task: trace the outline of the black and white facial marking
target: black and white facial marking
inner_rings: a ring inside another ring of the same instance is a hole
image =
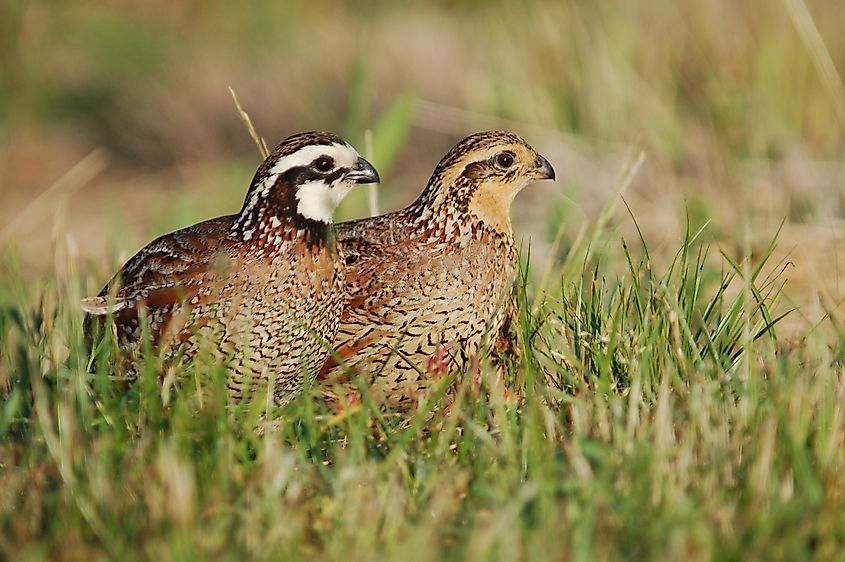
[[[376,178],[354,175],[372,166],[364,161],[350,145],[332,145],[328,147],[309,147],[300,151],[295,155],[308,162],[297,171],[296,206],[297,213],[307,219],[330,223],[335,209],[357,183],[372,183]]]
[[[375,168],[368,162],[359,156],[356,150],[342,139],[327,133],[311,133],[310,143],[302,143],[300,135],[286,139],[271,155],[259,169],[254,178],[242,210],[235,222],[235,230],[241,233],[245,240],[250,240],[259,224],[269,221],[273,228],[278,227],[285,218],[302,225],[312,221],[327,225],[332,222],[332,215],[337,206],[356,184],[377,182],[379,178]],[[300,141],[299,146],[293,147],[285,144],[293,141]]]

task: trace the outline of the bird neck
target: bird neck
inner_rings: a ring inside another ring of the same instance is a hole
[[[430,180],[426,187],[417,199],[407,209],[414,223],[421,223],[431,221],[444,221],[458,212],[465,206],[464,199],[453,186],[444,186],[435,174]]]
[[[253,246],[277,246],[287,241],[301,240],[309,249],[316,250],[327,248],[331,250],[336,249],[336,238],[333,224],[322,221],[310,219],[295,213],[291,214],[282,209],[277,209],[270,205],[262,205],[251,207],[245,205],[241,212],[236,216],[231,229],[232,236],[243,243]]]
[[[512,239],[513,233],[509,213],[509,201],[505,205],[495,193],[473,189],[471,185],[455,185],[445,189],[433,180],[421,194],[416,201],[407,208],[411,221],[418,226],[430,226],[439,225],[447,229],[447,236],[459,230],[464,233],[468,230],[488,232],[503,237]]]

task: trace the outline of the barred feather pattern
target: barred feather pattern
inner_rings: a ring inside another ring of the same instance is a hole
[[[297,212],[296,188],[304,182],[331,181],[341,177],[342,170],[327,171],[325,176],[306,166],[313,154],[321,154],[325,147],[334,147],[337,157],[353,162],[359,157],[343,140],[326,133],[306,133],[286,139],[257,170],[240,213],[209,220],[158,238],[136,253],[94,299],[83,300],[83,306],[91,313],[86,320],[89,334],[107,327],[106,315],[112,312],[125,378],[134,379],[139,372],[141,349],[147,332],[153,348],[167,364],[200,356],[228,367],[227,385],[234,398],[246,397],[269,385],[278,404],[286,404],[311,381],[328,356],[329,345],[334,338],[344,303],[345,264],[340,257],[332,224],[306,218]]]
[[[442,224],[397,229],[390,221],[399,217],[390,216],[341,226],[340,239],[348,266],[347,277],[348,301],[335,342],[338,353],[350,369],[358,374],[369,374],[368,381],[394,408],[410,407],[423,397],[432,380],[426,371],[428,360],[444,349],[450,357],[449,371],[465,371],[471,358],[475,357],[491,334],[496,334],[504,321],[503,299],[507,296],[516,271],[516,250],[511,238],[478,225],[469,228],[458,245],[448,238]],[[356,386],[340,366],[331,361],[332,366],[323,370],[330,396],[335,397],[333,386],[340,385],[341,395],[353,392]]]
[[[167,362],[200,356],[212,361],[224,361],[230,372],[226,383],[235,398],[246,396],[271,382],[276,403],[284,404],[301,391],[311,380],[328,355],[328,345],[335,335],[343,304],[344,268],[336,249],[314,244],[307,232],[290,229],[269,230],[266,236],[275,241],[270,252],[258,236],[255,243],[243,248],[231,233],[232,217],[223,217],[182,230],[155,241],[136,255],[99,295],[106,298],[125,300],[128,304],[114,316],[119,341],[126,359],[126,376],[131,379],[137,376],[143,329],[148,331],[151,343]],[[105,316],[88,317],[104,326]],[[136,280],[132,284],[121,287],[121,278]]]
[[[521,166],[500,170],[493,161],[502,150],[510,151],[516,158],[533,163],[537,159],[548,167],[542,173],[548,174],[551,167],[525,141],[508,132],[491,132],[474,135],[458,144],[438,165],[421,196],[405,210],[338,225],[338,238],[347,266],[347,299],[335,344],[338,358],[328,359],[319,376],[327,398],[336,399],[355,393],[361,377],[371,391],[393,408],[402,410],[417,405],[440,375],[428,368],[430,359],[448,352],[448,372],[466,372],[487,341],[497,334],[505,319],[505,304],[517,272],[517,253],[508,215],[511,198],[531,180],[551,177]],[[486,207],[492,195],[501,196]]]

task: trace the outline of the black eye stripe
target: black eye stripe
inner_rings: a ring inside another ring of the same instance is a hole
[[[322,181],[328,184],[331,184],[343,177],[346,171],[344,168],[339,168],[328,173],[321,172],[310,166],[299,166],[291,168],[280,174],[277,182],[281,180],[289,186],[294,187],[310,181]]]
[[[340,168],[330,174],[326,176],[324,176],[324,180],[329,184],[331,184],[342,177],[345,171]]]
[[[287,186],[296,187],[306,182],[318,180],[325,181],[326,179],[326,174],[318,171],[311,166],[298,166],[289,169],[279,175],[279,180],[283,181]]]

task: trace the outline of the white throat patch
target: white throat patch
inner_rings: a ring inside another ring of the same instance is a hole
[[[327,223],[332,223],[332,216],[336,208],[354,185],[344,181],[339,181],[335,186],[331,186],[320,180],[315,180],[304,183],[298,187],[296,194],[297,203],[297,212],[304,217],[313,220],[321,221]]]

